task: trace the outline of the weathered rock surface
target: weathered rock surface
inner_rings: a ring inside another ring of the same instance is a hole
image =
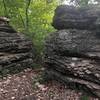
[[[60,30],[50,34],[46,39],[45,46],[45,52],[44,50],[45,55],[44,59],[45,63],[45,66],[46,70],[45,71],[47,78],[54,79],[67,84],[68,85],[72,88],[76,88],[75,87],[89,92],[86,93],[90,93],[100,98],[100,32],[98,28],[99,26],[99,21],[96,20],[99,18],[99,12],[98,14],[96,10],[94,13],[92,8],[91,10],[91,14],[89,15],[90,11],[89,9],[86,9],[82,12],[77,8],[78,9],[74,9],[74,7],[61,6],[57,8],[56,13],[54,19],[53,26],[55,23],[55,26],[54,27],[58,29],[63,29],[65,30]],[[92,18],[97,18],[93,21],[90,21]],[[65,13],[65,17],[61,17],[64,15]],[[82,13],[83,13],[84,16],[82,16]],[[69,9],[64,9],[67,8]],[[88,16],[88,20],[87,18]],[[80,26],[81,24],[81,28]]]
[[[70,29],[68,28],[74,29],[72,28],[81,29],[96,30],[98,30],[96,29],[100,30],[100,10],[99,10],[100,8],[98,7],[92,6],[83,8],[71,6],[64,5],[60,5],[60,7],[59,5],[55,11],[55,15],[53,20],[53,24],[52,24],[55,28],[60,30],[61,29]]]
[[[72,56],[77,53],[77,57],[78,55],[78,54],[82,56],[81,54],[86,55],[84,54],[88,55],[86,54],[92,54],[89,56],[100,56],[100,38],[98,36],[99,34],[98,33],[94,31],[82,30],[72,29],[68,29],[70,30],[62,30],[55,32],[51,34],[50,35],[47,39],[46,44],[47,50],[49,55],[50,52],[50,54],[51,56],[51,53],[57,53],[57,55],[59,54],[64,56],[68,55],[67,56],[71,53]],[[52,52],[51,52],[48,51],[52,50]]]
[[[12,71],[14,72],[15,70],[19,70],[24,68],[31,67],[33,63],[32,45],[32,42],[23,35],[21,33],[17,33],[12,27],[7,24],[3,23],[3,25],[1,22],[0,27],[0,70],[1,74],[4,70],[4,73],[6,69],[8,71]]]
[[[90,92],[100,97],[100,44],[100,39],[96,39],[95,34],[95,33],[89,35],[91,32],[87,31],[75,30],[63,30],[50,34],[52,35],[48,37],[50,38],[47,38],[45,46],[45,57],[46,75],[47,75],[54,79],[56,79],[60,81],[62,80],[64,82],[68,82],[68,84],[76,84],[83,85],[85,89],[86,87],[88,91],[89,89],[90,91]],[[87,34],[90,36],[87,40]],[[72,34],[73,31],[73,36]],[[86,34],[84,34],[85,32]]]

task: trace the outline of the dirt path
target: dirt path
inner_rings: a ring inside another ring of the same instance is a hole
[[[7,75],[9,76],[2,78],[4,79],[0,79],[0,100],[99,100],[100,99],[88,97],[88,99],[87,98],[86,96],[83,96],[83,94],[79,92],[77,92],[73,90],[68,89],[66,86],[63,86],[59,83],[55,82],[51,82],[44,84],[40,84],[36,79],[36,78],[40,72],[38,70],[26,69],[28,70],[24,70],[24,71],[14,75]],[[33,81],[36,80],[35,82]]]

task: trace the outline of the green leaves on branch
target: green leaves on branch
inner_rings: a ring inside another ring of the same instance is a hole
[[[33,40],[34,44],[38,47],[38,52],[40,52],[42,50],[43,46],[43,42],[46,35],[50,32],[54,30],[52,26],[51,25],[52,19],[54,12],[54,10],[58,4],[58,1],[60,0],[0,0],[0,16],[6,16],[10,18],[11,19],[11,23],[15,29],[19,31],[20,32],[22,32],[29,36]]]

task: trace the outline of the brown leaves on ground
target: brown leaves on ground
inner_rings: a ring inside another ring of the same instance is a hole
[[[2,78],[4,79],[0,79],[0,100],[98,100],[100,99],[84,96],[83,95],[83,94],[79,92],[77,92],[74,90],[72,90],[68,89],[68,87],[61,84],[55,81],[53,81],[43,84],[40,83],[36,77],[38,77],[39,74],[40,76],[41,70],[36,70],[28,69],[14,75],[7,75],[9,76]],[[35,83],[34,81],[35,79]]]

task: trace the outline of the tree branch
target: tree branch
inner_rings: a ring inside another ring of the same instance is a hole
[[[28,0],[27,2],[26,0],[26,13],[25,11],[26,15],[26,29],[25,29],[27,33],[29,30],[29,23],[28,12],[31,1],[32,0]]]

